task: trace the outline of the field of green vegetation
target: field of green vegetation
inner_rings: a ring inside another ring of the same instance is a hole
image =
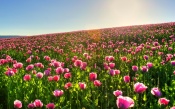
[[[51,34],[36,36],[24,37],[5,39],[0,39],[0,109],[32,109],[36,108],[49,109],[129,109],[175,109],[175,82],[175,22],[168,23],[145,25],[121,27],[82,31],[55,34]]]

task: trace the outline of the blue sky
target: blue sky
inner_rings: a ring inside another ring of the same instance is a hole
[[[156,23],[171,22],[175,21],[175,16],[173,11],[175,10],[175,0],[0,0],[0,35],[34,35],[50,33],[54,33],[72,31],[80,30],[113,27],[132,25],[147,24]]]

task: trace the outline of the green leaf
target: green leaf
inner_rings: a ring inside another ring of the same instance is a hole
[[[95,102],[95,106],[98,106],[98,99],[96,99]]]
[[[147,99],[146,94],[144,94],[143,100],[146,101]]]
[[[137,99],[137,96],[135,95],[134,94],[133,98],[136,102]]]

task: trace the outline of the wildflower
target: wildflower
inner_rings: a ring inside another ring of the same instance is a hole
[[[152,88],[151,91],[152,95],[157,96],[155,97],[160,97],[161,95],[161,93],[159,89],[157,88]]]
[[[90,81],[93,81],[97,79],[97,74],[93,72],[89,74],[89,77]]]
[[[138,72],[138,66],[134,65],[133,67],[132,65],[132,70],[136,72],[137,70]]]
[[[14,108],[19,108],[17,109],[22,108],[22,102],[18,100],[15,100],[14,103]]]
[[[53,94],[55,97],[59,97],[63,95],[64,94],[63,90],[55,90],[53,93]]]
[[[86,88],[86,84],[82,82],[79,82],[79,85],[80,89],[85,89]]]
[[[70,82],[69,82],[67,83],[66,83],[64,87],[66,89],[70,89],[68,88],[72,87],[72,83]]]
[[[101,86],[102,83],[98,80],[96,80],[93,82],[95,84],[93,85],[97,87]]]
[[[43,103],[38,99],[36,99],[33,103],[36,108],[41,108],[43,105]]]
[[[168,104],[170,100],[169,100],[165,98],[160,98],[158,101],[159,104],[162,105],[168,105]]]
[[[55,72],[56,70],[56,74],[60,75],[60,74],[64,73],[64,69],[61,67],[57,67],[59,68],[56,68]]]
[[[46,108],[49,109],[54,109],[55,107],[54,103],[50,103],[46,105]]]
[[[128,83],[129,81],[130,83],[130,76],[124,76],[124,82]]]
[[[29,81],[31,79],[31,75],[30,74],[26,74],[23,78],[24,81]]]
[[[35,107],[33,103],[29,103],[27,107],[30,109],[36,108]]]
[[[120,90],[115,90],[117,91],[113,91],[113,94],[117,97],[121,95],[122,95],[122,91]]]
[[[60,77],[59,75],[54,75],[52,79],[52,80],[57,81],[59,81]]]
[[[143,83],[136,82],[138,83],[134,84],[134,91],[137,93],[142,93],[147,89],[147,85],[146,87]]]
[[[43,73],[39,72],[36,74],[37,79],[38,77],[40,80],[43,76]]]
[[[134,100],[129,97],[119,96],[118,95],[116,102],[118,108],[123,109],[127,109],[134,106]]]

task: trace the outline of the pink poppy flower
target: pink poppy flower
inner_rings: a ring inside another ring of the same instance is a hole
[[[90,81],[93,81],[97,79],[97,74],[93,72],[89,74],[89,77]]]
[[[115,70],[111,69],[109,72],[110,75],[113,76],[115,75]]]
[[[105,59],[106,61],[110,62],[114,61],[114,57],[112,56],[106,56]]]
[[[127,109],[134,106],[134,100],[129,97],[119,96],[118,95],[116,102],[118,108],[123,109]]]
[[[8,62],[7,61],[6,59],[5,59],[0,59],[0,65],[2,65]]]
[[[32,74],[36,75],[35,74],[38,72],[36,70],[32,70]]]
[[[120,70],[113,70],[115,71],[115,75],[119,75],[120,74]]]
[[[108,61],[109,57],[110,56],[106,56],[105,59],[105,61]]]
[[[160,97],[161,95],[161,93],[159,89],[157,88],[152,88],[151,91],[152,95],[157,96],[155,97]]]
[[[112,70],[115,66],[115,63],[109,63],[109,66]]]
[[[15,100],[14,103],[14,108],[18,108],[16,109],[22,108],[22,102],[18,100]]]
[[[64,72],[67,73],[69,72],[69,68],[64,68]]]
[[[168,37],[170,38],[175,38],[174,34],[173,36],[172,34],[171,36]]]
[[[147,88],[147,86],[146,86],[142,83],[137,82],[137,83],[134,84],[134,91],[137,93],[143,93]]]
[[[151,47],[151,50],[154,51],[156,50],[156,47]]]
[[[46,108],[49,109],[54,109],[55,107],[54,103],[50,103],[46,105]]]
[[[64,78],[68,79],[71,78],[71,73],[65,73],[64,76]]]
[[[48,76],[48,81],[52,81],[53,79],[53,77],[52,76]]]
[[[113,56],[109,56],[108,61],[110,62],[114,61],[114,57]]]
[[[35,63],[35,66],[39,68],[44,68],[44,65],[41,63]]]
[[[142,66],[141,69],[142,72],[148,72],[148,67],[146,66]]]
[[[55,97],[59,97],[63,95],[64,94],[63,90],[55,90],[53,93],[53,94]]]
[[[133,64],[132,69],[134,72],[138,71],[138,66],[134,65]]]
[[[23,78],[24,81],[29,81],[31,79],[31,75],[30,74],[26,74]]]
[[[39,72],[36,74],[36,77],[40,79],[43,78],[43,73]]]
[[[158,46],[160,44],[157,42],[153,42],[154,47],[155,46]]]
[[[54,81],[59,81],[60,77],[59,75],[54,75],[52,79]]]
[[[86,88],[86,84],[82,82],[79,82],[79,85],[80,89],[85,89]]]
[[[127,57],[126,56],[122,56],[124,57],[121,57],[122,62],[123,61],[127,61]]]
[[[4,73],[8,76],[14,76],[15,74],[13,70],[9,70]]]
[[[114,52],[117,53],[119,52],[119,49],[115,49]]]
[[[55,68],[60,67],[61,67],[61,63],[56,61],[52,60],[53,62],[52,63]]]
[[[33,103],[29,103],[27,107],[30,109],[36,108],[35,107]]]
[[[88,56],[88,53],[83,53],[83,56],[86,57]]]
[[[79,67],[83,70],[85,70],[87,66],[87,62],[82,62],[82,65]]]
[[[168,50],[171,51],[174,49],[172,47],[168,47]]]
[[[64,87],[66,89],[70,89],[68,88],[72,87],[72,83],[70,82],[69,82],[67,83],[66,83]]]
[[[169,100],[165,98],[159,98],[158,103],[161,105],[168,105],[168,104],[170,100]]]
[[[43,103],[38,99],[36,99],[33,103],[36,108],[40,108],[43,107]]]
[[[55,73],[59,75],[63,73],[64,73],[64,68],[60,67],[57,67],[55,71],[57,72]]]
[[[104,66],[105,71],[106,70],[109,70],[111,68],[108,66]]]
[[[146,55],[145,55],[142,57],[146,60],[148,60],[150,58]]]
[[[175,66],[175,61],[171,61],[171,65],[174,66]]]
[[[81,67],[83,62],[80,60],[75,60],[74,65],[74,66],[79,67]]]
[[[169,109],[175,109],[175,106],[174,106]]]
[[[35,65],[31,64],[27,66],[26,69],[28,71],[32,70],[34,67],[34,66]]]
[[[93,82],[95,84],[93,85],[97,87],[101,86],[102,83],[98,80],[96,80]]]
[[[147,64],[148,69],[152,68],[153,67],[153,63],[149,62]]]
[[[126,83],[130,82],[130,76],[124,76],[124,82]]]
[[[51,71],[47,69],[47,70],[44,71],[44,75],[46,76],[50,76],[51,75]]]
[[[28,63],[31,63],[31,60],[33,59],[29,58],[25,61]]]
[[[118,90],[114,91],[113,90],[113,94],[117,97],[121,95],[122,95],[122,91]]]
[[[50,57],[48,56],[44,56],[44,58],[46,61],[50,61]]]
[[[23,67],[23,64],[19,62],[20,63],[13,64],[13,66],[15,69],[19,69]]]

